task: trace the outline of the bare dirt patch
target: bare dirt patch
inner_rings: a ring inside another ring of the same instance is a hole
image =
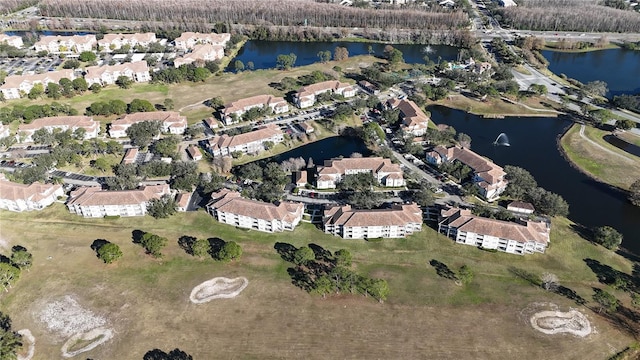
[[[217,277],[204,282],[193,288],[193,289],[190,295],[190,301],[195,304],[200,304],[208,302],[215,299],[223,299],[233,298],[240,294],[245,289],[248,284],[248,280],[243,277],[239,277],[231,279],[223,277]]]
[[[528,316],[530,325],[536,330],[549,335],[566,333],[585,338],[593,332],[590,322],[583,313],[570,307],[568,311],[561,311],[557,305],[550,303],[542,303],[540,304],[534,304],[523,311],[523,315]]]
[[[16,332],[22,336],[23,346],[27,346],[25,354],[18,354],[17,359],[20,360],[30,360],[34,356],[35,348],[35,338],[32,334],[29,329],[23,329]]]
[[[68,337],[75,334],[86,332],[93,329],[107,325],[106,319],[93,313],[93,312],[84,308],[69,294],[60,299],[49,303],[45,305],[38,315],[40,321],[46,324],[48,330],[64,337]]]
[[[97,328],[86,332],[75,334],[67,340],[61,349],[63,356],[67,358],[73,357],[79,354],[93,349],[103,343],[109,340],[113,337],[113,332],[111,329],[101,328]]]

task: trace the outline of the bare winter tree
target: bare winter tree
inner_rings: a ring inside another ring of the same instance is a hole
[[[548,291],[552,291],[556,289],[558,286],[558,278],[555,274],[549,273],[548,272],[543,274],[541,280],[542,280],[542,284],[541,284],[544,289]]]

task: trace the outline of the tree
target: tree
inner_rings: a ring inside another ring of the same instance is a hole
[[[177,136],[171,135],[155,141],[151,147],[151,152],[162,157],[177,157],[177,151],[180,140]]]
[[[137,175],[137,168],[135,164],[118,164],[113,167],[114,177],[108,177],[106,183],[107,187],[111,190],[129,190],[134,189],[138,186],[139,182]]]
[[[315,259],[315,255],[313,251],[313,250],[306,246],[302,246],[296,250],[293,255],[293,263],[294,263],[299,266],[307,265],[307,264]]]
[[[187,353],[177,348],[167,353],[158,349],[150,350],[144,355],[143,360],[193,360],[193,357]]]
[[[128,77],[123,75],[118,77],[115,83],[121,88],[124,89],[129,89],[133,83],[134,81]]]
[[[233,241],[229,241],[224,244],[221,248],[217,254],[217,259],[225,262],[241,258],[242,252],[242,248],[237,243]]]
[[[459,269],[457,276],[461,283],[465,285],[469,284],[472,281],[473,277],[473,273],[470,268],[466,265],[462,265]]]
[[[139,99],[136,98],[131,101],[128,106],[127,112],[129,113],[144,112],[152,112],[156,110],[152,103],[147,100]]]
[[[203,257],[207,256],[211,250],[211,246],[210,242],[206,239],[196,239],[191,246],[191,250],[194,256]]]
[[[22,345],[21,339],[21,335],[16,332],[12,330],[12,323],[10,317],[4,313],[0,312],[0,359],[7,360],[17,360],[17,352]]]
[[[317,53],[318,59],[319,57],[320,62],[325,63],[331,60],[331,52],[327,50],[328,51],[320,51]]]
[[[35,99],[43,95],[45,90],[43,84],[41,83],[36,83],[36,85],[35,83],[30,91],[29,90],[28,97],[30,99]]]
[[[172,215],[176,213],[176,202],[171,194],[165,194],[159,199],[151,199],[147,205],[147,211],[149,215],[157,219],[162,218],[167,218]]]
[[[345,47],[336,47],[334,51],[334,60],[337,61],[343,61],[347,59],[348,59],[349,55],[348,49]]]
[[[629,130],[635,127],[636,125],[637,124],[633,121],[629,119],[617,119],[615,123],[615,127],[624,130]]]
[[[278,55],[276,60],[277,66],[278,69],[287,70],[294,66],[297,59],[297,56],[293,53],[291,53],[287,55],[286,54],[282,54]]]
[[[471,145],[471,137],[468,135],[464,133],[459,133],[456,135],[456,139],[461,146],[465,148],[470,149]]]
[[[558,286],[558,277],[554,274],[547,272],[542,275],[541,281],[541,285],[545,290],[550,291],[554,291]]]
[[[97,57],[95,53],[91,51],[82,51],[77,59],[83,62],[90,62],[95,61]]]
[[[92,92],[96,94],[100,92],[102,88],[102,86],[98,83],[93,83],[89,88]]]
[[[348,196],[347,201],[356,208],[361,209],[371,209],[376,207],[380,205],[384,198],[384,194],[377,192],[367,189],[368,190],[354,192]]]
[[[106,157],[100,157],[91,162],[91,166],[103,172],[105,172],[110,169],[110,164]]]
[[[344,249],[340,249],[334,253],[335,260],[335,264],[336,266],[347,267],[351,266],[352,262],[352,256],[350,252],[348,250]]]
[[[608,90],[608,86],[606,82],[598,80],[590,82],[589,82],[583,85],[582,90],[587,94],[591,96],[594,96],[603,97],[607,94]]]
[[[386,299],[390,291],[386,280],[382,279],[371,279],[366,286],[366,290],[370,295],[381,303]]]
[[[78,60],[72,59],[65,61],[63,65],[62,64],[63,69],[76,69],[80,67],[81,65],[81,64]]]
[[[22,270],[30,268],[32,265],[33,258],[32,254],[27,251],[27,249],[21,246],[14,246],[12,249],[11,260],[10,258],[12,264],[19,269]]]
[[[79,93],[82,93],[88,90],[88,85],[85,79],[83,78],[77,78],[71,81],[74,89]]]
[[[100,247],[97,251],[98,256],[105,264],[110,264],[122,257],[123,254],[118,245],[110,242],[108,242]]]
[[[163,104],[165,109],[168,110],[173,110],[174,108],[174,103],[173,99],[169,98],[165,98]]]
[[[415,190],[413,193],[412,200],[417,204],[422,207],[427,207],[432,205],[436,202],[432,191],[428,185],[424,182],[422,182],[419,189]]]
[[[603,290],[595,288],[593,298],[599,305],[599,314],[603,310],[608,313],[611,313],[616,311],[618,307],[618,301],[614,295],[607,292]]]
[[[525,200],[531,202],[538,211],[549,216],[567,216],[569,213],[569,205],[560,195],[550,192],[540,187],[538,187],[527,192]]]
[[[158,121],[142,121],[144,122],[135,123],[130,126],[126,131],[127,136],[129,137],[134,145],[144,148],[144,147],[148,146],[153,138],[159,135],[161,128],[162,124]]]
[[[629,200],[632,204],[636,206],[640,206],[640,179],[638,179],[630,186],[629,193]]]
[[[48,97],[53,99],[56,100],[60,99],[61,95],[61,88],[59,84],[52,82],[50,82],[47,86],[46,92],[47,96]]]
[[[167,239],[151,233],[144,233],[140,240],[140,244],[146,251],[149,254],[156,258],[162,257],[161,250],[167,243]]]
[[[7,293],[14,283],[14,282],[18,280],[20,273],[20,269],[8,263],[0,262],[0,286],[2,286]]]
[[[597,228],[593,230],[594,238],[594,242],[599,244],[610,250],[614,250],[622,243],[623,237],[617,230],[609,226],[603,226]]]
[[[536,188],[537,188],[537,183],[533,176],[525,169],[515,166],[507,165],[503,168],[506,173],[506,178],[509,182],[505,194],[516,199],[524,199],[527,192]]]
[[[403,53],[399,50],[394,48],[390,53],[387,58],[390,63],[390,64],[395,65],[402,63],[404,63]]]

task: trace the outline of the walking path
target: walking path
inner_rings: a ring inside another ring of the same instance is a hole
[[[626,160],[627,161],[632,162],[635,160],[628,158],[628,157],[624,155],[607,148],[601,145],[584,135],[585,124],[581,124],[580,130],[579,133],[581,137],[582,138],[594,146],[598,147],[599,148],[604,151],[622,158]]]

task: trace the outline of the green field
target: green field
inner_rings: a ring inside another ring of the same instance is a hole
[[[561,284],[573,290],[591,304],[592,287],[603,287],[583,259],[591,258],[628,274],[632,273],[632,263],[613,253],[578,238],[567,219],[554,219],[551,246],[546,254],[523,256],[485,252],[470,246],[458,245],[428,228],[406,239],[390,239],[379,242],[349,241],[327,235],[306,223],[291,233],[269,234],[236,229],[216,222],[204,212],[182,213],[163,221],[151,218],[85,219],[69,214],[60,203],[41,212],[28,214],[0,212],[1,239],[5,245],[24,244],[34,255],[34,264],[11,291],[0,296],[0,307],[11,315],[16,329],[29,328],[37,339],[35,359],[49,359],[57,355],[64,340],[48,331],[36,315],[47,302],[72,294],[84,307],[106,317],[116,332],[114,339],[80,356],[109,359],[141,359],[145,352],[154,348],[168,350],[179,347],[199,359],[225,358],[258,359],[307,358],[315,359],[338,358],[563,359],[604,359],[632,343],[632,337],[589,309],[559,295],[547,292],[514,275],[518,270],[538,274],[550,271],[558,276]],[[357,272],[388,280],[391,292],[384,304],[356,295],[337,295],[325,299],[310,295],[292,285],[287,269],[291,264],[282,260],[273,248],[277,241],[299,246],[314,243],[332,251],[342,248],[351,250]],[[527,311],[540,302],[551,302],[565,309],[576,307],[586,314],[598,332],[585,339],[564,335],[542,335],[528,325]],[[182,235],[238,241],[245,253],[240,261],[226,264],[193,258],[178,248],[177,239]],[[250,285],[237,298],[196,305],[189,303],[189,293],[194,286],[216,276],[247,276]],[[170,239],[161,260],[153,260],[132,242],[132,230],[150,231]],[[430,263],[436,259],[454,270],[464,264],[470,266],[476,276],[470,285],[458,286],[453,281],[439,277]],[[113,265],[102,265],[89,246],[98,238],[117,243],[124,252],[123,258]],[[629,304],[628,294],[608,289],[624,303]]]

